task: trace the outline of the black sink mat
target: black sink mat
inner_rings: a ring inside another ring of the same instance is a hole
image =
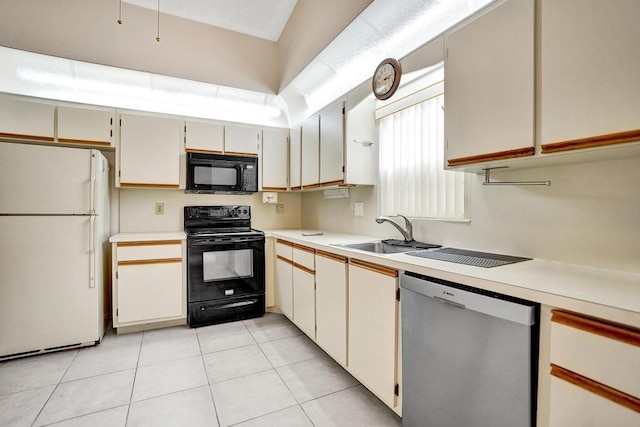
[[[440,248],[441,245],[430,244],[416,241],[406,242],[403,240],[389,239],[385,239],[387,240],[382,240],[382,244],[383,243],[395,246],[406,247],[418,249],[427,249]]]
[[[452,248],[442,248],[426,251],[421,251],[407,252],[406,255],[439,260],[443,261],[488,268],[509,264],[530,260],[531,258],[518,257],[506,255],[481,252]]]

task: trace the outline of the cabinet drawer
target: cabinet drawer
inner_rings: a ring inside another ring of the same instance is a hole
[[[294,244],[293,249],[293,262],[312,271],[315,271],[315,250],[307,247]]]
[[[122,242],[117,244],[117,262],[126,261],[151,260],[182,259],[182,246],[180,241],[159,241],[157,242]]]
[[[293,244],[289,242],[277,239],[275,247],[276,255],[278,255],[289,260],[293,260]]]
[[[553,310],[551,329],[550,358],[551,363],[603,384],[612,388],[636,397],[640,397],[640,331],[622,326],[557,310]]]
[[[606,426],[610,425],[623,426],[635,426],[640,425],[640,414],[629,408],[556,377],[551,377],[551,393],[549,427],[584,426]]]

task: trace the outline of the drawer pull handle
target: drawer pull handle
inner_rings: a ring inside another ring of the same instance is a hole
[[[640,413],[640,399],[615,389],[554,364],[551,364],[551,375],[575,385],[581,388],[632,410],[636,412]]]

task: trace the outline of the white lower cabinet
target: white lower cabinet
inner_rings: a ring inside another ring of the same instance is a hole
[[[293,322],[306,334],[310,337],[315,340],[315,250],[304,246],[294,244],[292,252],[293,266]]]
[[[293,321],[293,262],[292,258],[293,244],[289,242],[277,239],[275,245],[275,252],[276,256],[275,265],[275,299],[276,305],[285,316]]]
[[[306,269],[294,264],[292,273],[293,281],[293,322],[307,335],[315,340],[315,275],[313,271]]]
[[[398,274],[396,270],[306,247],[278,239],[276,243],[276,304],[282,313],[311,338],[328,354],[393,410],[401,416],[400,384],[401,368],[398,287]]]
[[[396,298],[398,287],[398,274],[396,270],[350,259],[349,267],[348,328],[348,370],[353,375],[388,406],[399,412],[398,402],[399,386],[398,366],[399,362],[398,341],[399,336],[398,319],[398,302]]]
[[[623,427],[640,425],[640,331],[620,325],[560,310],[552,310],[550,345],[551,376],[550,381],[549,427],[576,426],[597,426],[614,425]]]
[[[550,426],[555,427],[578,426],[605,426],[632,427],[640,425],[640,417],[639,413],[574,384],[552,376],[551,381]]]
[[[317,251],[315,261],[316,259],[316,341],[319,346],[343,366],[347,366],[347,299],[348,295],[347,278],[347,259],[333,254]]]
[[[154,241],[124,242],[112,243],[113,265],[113,324],[115,328],[186,318],[186,305],[183,263],[183,254],[184,250],[182,241]]]

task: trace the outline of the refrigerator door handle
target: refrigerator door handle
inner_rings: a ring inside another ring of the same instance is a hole
[[[96,190],[95,188],[97,179],[96,174],[96,155],[93,151],[91,154],[90,175],[90,198],[89,196],[90,203],[89,210],[90,208],[89,214],[95,214],[95,198]]]
[[[91,215],[89,219],[90,219],[90,226],[89,235],[90,247],[89,251],[90,257],[90,267],[89,284],[89,288],[95,288],[95,272],[96,268],[95,267],[96,262],[95,255],[96,251],[95,250],[95,234],[96,230],[95,225],[95,219],[96,219],[95,215]]]

